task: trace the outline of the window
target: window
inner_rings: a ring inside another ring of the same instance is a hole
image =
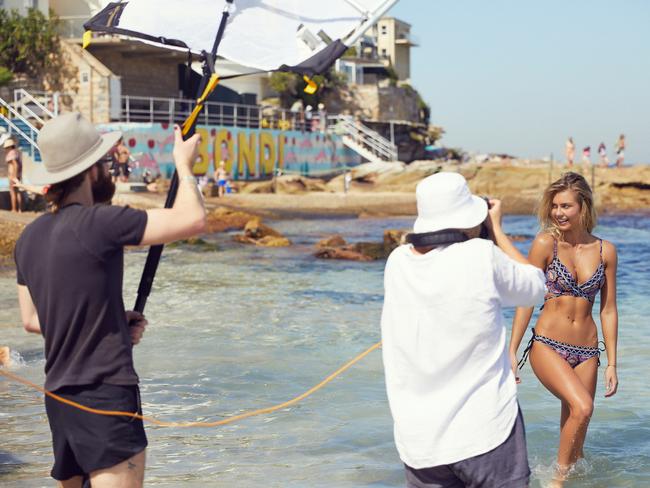
[[[387,26],[384,24],[383,23],[380,27],[381,34],[383,35],[387,35]]]
[[[25,0],[24,3],[26,9],[37,8],[38,6],[38,0]]]
[[[383,48],[382,47],[381,52],[382,56],[387,56],[387,49]]]

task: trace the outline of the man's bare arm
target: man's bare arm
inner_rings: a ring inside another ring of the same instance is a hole
[[[180,128],[176,125],[175,129],[174,158],[179,179],[178,193],[173,207],[169,209],[153,209],[147,211],[148,220],[142,240],[139,245],[150,245],[163,244],[190,237],[199,234],[205,230],[206,216],[202,196],[197,187],[192,171],[193,164],[198,154],[200,142],[200,136],[196,134],[186,141],[183,141]]]
[[[28,332],[41,334],[41,329],[38,315],[30,293],[27,287],[23,285],[18,285],[18,295],[21,318],[24,329]]]

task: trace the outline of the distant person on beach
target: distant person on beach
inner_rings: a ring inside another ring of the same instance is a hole
[[[215,172],[214,178],[217,184],[218,197],[222,197],[225,195],[228,185],[228,173],[225,168],[225,161],[220,161],[217,168]]]
[[[319,102],[318,107],[318,111],[319,131],[324,134],[327,130],[327,111],[324,104]]]
[[[600,162],[600,167],[607,167],[609,163],[606,146],[603,141],[599,144],[598,151]]]
[[[567,164],[569,167],[573,166],[574,161],[575,157],[575,145],[573,141],[572,137],[569,137],[565,145],[565,152]]]
[[[305,130],[310,132],[314,129],[313,122],[314,116],[313,109],[311,105],[307,105],[305,108],[304,113],[304,120]]]
[[[501,201],[472,196],[464,177],[457,173],[441,172],[421,180],[416,189],[418,214],[410,240],[417,243],[401,245],[388,258],[384,274],[385,295],[381,321],[383,358],[388,398],[393,419],[395,443],[406,472],[406,486],[410,488],[450,487],[486,487],[519,488],[528,486],[529,470],[523,419],[517,400],[515,379],[506,348],[506,330],[502,321],[502,306],[531,306],[542,301],[545,292],[543,272],[524,259],[501,227]],[[431,244],[413,241],[450,235],[453,240]]]
[[[596,295],[600,294],[600,316],[607,360],[604,376],[606,398],[616,394],[618,383],[616,371],[618,315],[616,301],[616,283],[617,253],[614,245],[593,235],[592,231],[597,221],[592,192],[584,177],[570,171],[547,187],[543,195],[538,215],[542,229],[533,242],[529,254],[530,262],[546,270],[546,283],[548,290],[541,313],[519,366],[523,367],[528,356],[534,372],[543,385],[561,401],[560,438],[557,460],[556,486],[560,486],[578,459],[584,457],[583,447],[594,404],[600,355],[597,326],[592,317],[592,310]],[[517,369],[517,351],[533,312],[531,308],[517,308],[513,322],[510,350],[513,372]]]
[[[292,113],[292,130],[300,130],[304,132],[304,128],[305,116],[303,108],[303,101],[300,99],[295,100],[290,109]]]
[[[616,152],[617,156],[616,161],[616,166],[619,167],[623,166],[624,162],[624,154],[626,146],[625,135],[621,133],[616,143]]]
[[[147,321],[140,313],[125,310],[122,295],[124,247],[128,245],[149,246],[186,238],[204,231],[205,210],[192,173],[192,164],[198,152],[200,135],[183,142],[180,128],[176,126],[173,155],[179,177],[179,190],[173,209],[139,210],[102,204],[111,200],[116,187],[109,176],[110,151],[120,137],[119,131],[100,135],[93,125],[77,113],[67,113],[46,122],[37,138],[43,161],[25,173],[31,183],[48,186],[46,197],[51,209],[27,226],[16,243],[15,254],[20,311],[24,328],[29,332],[41,334],[45,342],[45,388],[64,398],[91,408],[141,413],[138,377],[134,369],[132,347],[141,340]],[[143,482],[147,441],[142,421],[128,417],[91,414],[46,397],[45,405],[52,435],[54,462],[51,475],[62,488],[79,488],[87,478],[93,488],[140,488]]]
[[[130,158],[130,152],[128,148],[125,144],[123,138],[120,139],[114,149],[113,153],[116,165],[114,175],[114,181],[119,179],[122,182],[127,182],[129,178],[130,172],[129,164]]]
[[[349,192],[352,180],[352,176],[351,171],[347,170],[344,175],[344,193],[346,194]]]
[[[582,155],[582,163],[585,173],[587,173],[591,167],[591,146],[587,146],[583,148]]]
[[[22,212],[22,194],[19,186],[22,179],[22,170],[23,166],[22,159],[22,154],[15,139],[9,137],[4,141],[3,146],[5,153],[5,159],[8,169],[9,191],[10,195],[11,207],[12,212]]]

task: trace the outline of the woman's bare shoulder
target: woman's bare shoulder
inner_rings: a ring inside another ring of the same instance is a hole
[[[555,238],[549,233],[547,232],[541,232],[536,235],[533,241],[532,246],[541,250],[553,250]]]
[[[603,260],[607,263],[616,262],[617,258],[617,249],[615,245],[610,241],[602,239],[602,250]]]

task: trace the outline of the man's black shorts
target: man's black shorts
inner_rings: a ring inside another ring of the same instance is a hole
[[[65,404],[46,396],[45,401],[46,410],[52,434],[55,463],[50,475],[55,479],[62,481],[78,475],[89,474],[94,471],[111,467],[128,459],[146,448],[147,441],[142,421],[124,416],[105,416],[86,412]],[[120,386],[120,385],[98,384],[62,387],[53,393],[86,406],[98,409],[141,413],[139,389],[137,385]]]
[[[129,177],[130,171],[129,164],[127,163],[117,163],[117,167],[116,176],[118,176],[122,175],[125,177]]]

